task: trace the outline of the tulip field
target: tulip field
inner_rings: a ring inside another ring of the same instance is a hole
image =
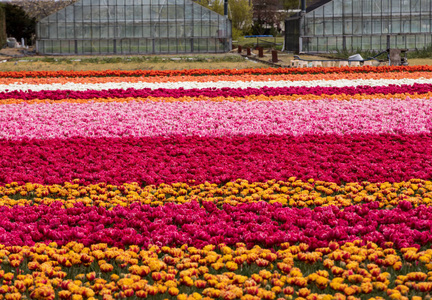
[[[243,299],[431,299],[432,286],[432,66],[366,67],[216,70],[150,71],[37,71],[0,72],[0,300],[163,299]]]

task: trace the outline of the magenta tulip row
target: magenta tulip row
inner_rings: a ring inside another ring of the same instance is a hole
[[[241,178],[251,181],[286,180],[293,175],[306,180],[310,178],[335,182],[350,182],[361,181],[384,182],[404,181],[413,178],[428,179],[432,178],[432,134],[404,135],[391,135],[353,134],[344,136],[336,135],[306,135],[297,137],[272,135],[265,136],[253,135],[242,137],[173,137],[169,138],[157,137],[129,138],[81,138],[40,140],[0,141],[0,183],[9,183],[14,181],[50,184],[59,183],[79,178],[91,183],[104,182],[115,184],[127,182],[138,182],[142,184],[152,184],[195,181],[221,183]]]
[[[328,87],[292,87],[272,88],[268,87],[258,88],[224,88],[218,89],[214,88],[194,89],[157,89],[153,90],[149,88],[143,89],[122,89],[75,91],[71,90],[18,91],[0,92],[0,100],[5,99],[21,99],[25,100],[38,99],[49,99],[53,100],[70,99],[115,98],[138,97],[169,97],[178,98],[186,96],[193,97],[197,97],[201,96],[208,97],[242,97],[252,95],[263,95],[267,96],[288,95],[305,95],[309,94],[320,95],[335,95],[344,94],[349,95],[364,94],[368,95],[379,94],[399,94],[397,93],[420,94],[427,93],[432,91],[432,84],[415,84],[413,85],[366,86]]]
[[[379,210],[377,202],[340,209],[334,206],[320,207],[313,209],[282,208],[280,204],[270,204],[263,202],[235,206],[224,205],[224,209],[218,209],[213,202],[205,202],[204,207],[200,207],[196,201],[180,205],[170,204],[159,207],[151,207],[147,205],[133,204],[130,208],[116,207],[111,211],[104,208],[86,207],[80,203],[69,209],[61,208],[62,203],[56,202],[50,206],[0,207],[0,243],[13,246],[32,245],[36,242],[55,242],[62,246],[71,241],[81,242],[85,245],[104,243],[122,248],[128,245],[148,246],[149,244],[179,246],[186,244],[200,248],[208,244],[224,243],[232,245],[238,242],[246,243],[250,247],[254,245],[269,247],[277,246],[285,242],[294,243],[307,243],[312,249],[328,246],[329,242],[334,241],[342,243],[361,239],[365,242],[370,241],[382,246],[387,242],[393,242],[396,248],[419,247],[430,244],[432,237],[429,233],[432,228],[432,208],[423,206],[411,209],[409,202],[404,201],[394,210]]]

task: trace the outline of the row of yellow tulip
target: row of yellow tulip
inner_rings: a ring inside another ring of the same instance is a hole
[[[380,297],[395,299],[415,299],[414,295],[427,296],[432,290],[432,249],[421,251],[415,248],[405,248],[398,251],[392,248],[392,243],[387,243],[388,248],[380,248],[374,243],[358,240],[340,245],[334,241],[327,247],[309,251],[307,244],[291,245],[285,243],[278,249],[264,249],[258,246],[248,249],[241,242],[232,248],[225,245],[209,245],[201,249],[185,246],[180,247],[152,246],[145,248],[131,246],[127,249],[109,247],[105,244],[95,244],[87,247],[74,241],[60,248],[55,243],[30,246],[0,246],[2,269],[0,273],[0,299],[54,299],[56,295],[61,299],[91,299],[100,298],[105,300],[132,297],[144,298],[149,297],[186,299],[190,296],[194,299],[277,299],[356,299],[361,296]]]
[[[331,182],[315,181],[311,179],[307,182],[292,178],[287,182],[271,180],[266,182],[258,182],[250,183],[245,180],[239,180],[221,185],[206,183],[197,185],[182,183],[152,185],[141,187],[136,183],[128,183],[118,186],[101,183],[94,185],[85,185],[79,184],[79,180],[61,185],[47,185],[28,183],[24,185],[13,183],[0,186],[0,205],[5,206],[50,204],[55,201],[62,201],[66,207],[72,207],[75,203],[80,202],[87,206],[113,207],[119,205],[126,207],[135,202],[157,206],[167,203],[176,203],[180,204],[191,201],[208,201],[220,204],[227,203],[235,206],[241,203],[250,203],[260,201],[265,201],[271,203],[279,203],[284,206],[299,207],[311,207],[333,205],[340,207],[349,206],[355,204],[379,201],[381,207],[393,207],[403,200],[411,202],[414,207],[422,204],[429,206],[432,202],[432,182],[418,179],[413,179],[407,182],[385,183],[356,182],[339,185]]]

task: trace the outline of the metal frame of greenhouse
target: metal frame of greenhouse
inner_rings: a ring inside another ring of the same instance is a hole
[[[39,54],[78,55],[117,54],[165,54],[188,53],[220,53],[230,51],[232,42],[231,31],[231,22],[227,16],[220,15],[200,5],[189,0],[81,0],[41,20],[36,26],[36,49]]]
[[[382,51],[392,48],[407,49],[411,50],[429,47],[432,41],[432,1],[428,0],[322,0],[307,8],[297,16],[285,20],[286,33],[285,38],[285,50],[303,53],[318,53],[342,51]]]

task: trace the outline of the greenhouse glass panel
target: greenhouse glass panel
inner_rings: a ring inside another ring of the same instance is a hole
[[[431,45],[430,44],[432,43],[432,36],[429,34],[423,35],[424,37],[424,46],[422,47],[426,47]]]
[[[47,17],[47,22],[50,22],[48,23],[53,22],[53,23],[57,22],[57,15],[55,14],[53,15],[51,15]]]
[[[134,20],[134,11],[136,8],[139,12],[139,9],[142,7],[138,6],[136,7],[131,5],[127,5],[129,6],[126,6],[125,13],[125,19],[128,20]]]
[[[353,16],[362,16],[363,14],[362,5],[362,1],[353,1]]]
[[[399,18],[395,19],[394,18],[391,22],[391,33],[400,33],[401,31],[401,22]]]
[[[324,5],[324,15],[325,17],[332,16],[333,14],[333,2],[331,2]]]
[[[37,26],[38,53],[57,54],[137,53],[167,53],[190,52],[226,52],[231,50],[231,23],[227,18],[205,8],[189,0],[81,0],[55,13],[40,21]]]
[[[109,11],[107,6],[103,6],[105,7],[100,7],[99,10],[100,22],[104,23],[109,21]]]
[[[334,8],[333,12],[333,16],[336,17],[341,17],[342,15],[342,0],[336,0],[332,1],[333,3],[333,8]]]
[[[381,49],[381,40],[379,36],[372,36],[371,39],[371,48],[374,49]]]
[[[410,4],[411,0],[401,0],[401,11],[403,15],[409,14],[411,12],[411,8]]]
[[[406,37],[402,35],[403,36],[396,36],[394,37],[392,42],[390,43],[392,44],[393,41],[396,41],[396,45],[395,43],[392,47],[395,48],[406,48]],[[415,40],[414,41],[415,43]]]
[[[415,13],[420,13],[421,11],[421,4],[422,4],[420,0],[411,0],[410,2],[412,3],[408,4],[411,8],[411,11]],[[429,5],[424,5],[424,8],[422,9],[429,9],[431,8],[427,7]]]
[[[210,30],[210,26],[206,25],[202,25],[201,27],[202,33],[200,34],[204,37],[207,37],[211,35]]]
[[[191,23],[185,23],[184,29],[184,33],[183,34],[179,34],[179,36],[191,37],[194,36],[193,31],[194,27],[193,29],[193,24]]]
[[[97,44],[93,41],[83,41],[83,52],[88,54],[92,54],[95,48],[95,44]]]
[[[357,19],[356,18],[353,22],[353,34],[356,35],[361,35],[362,33],[362,24],[361,20]]]
[[[371,13],[376,16],[381,15],[382,11],[382,0],[378,0],[380,1],[372,1],[372,6]]]
[[[130,38],[134,37],[134,27],[133,23],[128,22],[127,24],[126,22],[125,29],[125,35],[123,36]]]
[[[193,19],[193,6],[191,5],[186,4],[185,7],[185,19]]]
[[[56,16],[56,21],[65,22],[66,17],[65,13],[65,9],[61,10],[60,10]]]
[[[411,29],[411,24],[410,20],[403,20],[401,24],[401,32],[404,33],[409,33]]]
[[[381,0],[381,8],[382,14],[386,15],[390,15],[391,13],[391,3],[390,5],[391,0]]]
[[[363,16],[366,15],[370,15],[372,11],[372,0],[364,0],[362,1],[363,5],[362,3],[362,8],[361,13],[362,11]]]
[[[147,38],[151,38],[152,36],[153,29],[152,31],[151,27],[149,23],[143,25],[142,30],[143,34],[142,37]]]
[[[178,47],[179,41],[175,38],[169,40],[169,53],[177,53],[179,52]]]
[[[38,24],[38,30],[40,38],[49,38],[48,29],[48,25],[46,24]]]
[[[421,24],[420,19],[418,16],[417,18],[413,17],[411,21],[411,32],[413,33],[417,33],[421,32]]]
[[[353,50],[352,47],[352,37],[345,37],[345,49],[349,49],[347,50],[351,51]]]
[[[176,10],[175,14],[175,18],[177,22],[178,22],[185,18],[185,7],[177,6],[175,6],[175,10]]]
[[[328,51],[336,51],[338,50],[338,46],[337,39],[336,37],[329,37],[328,40]]]
[[[388,19],[382,19],[382,33],[384,34],[386,34],[390,33],[390,24]]]
[[[323,35],[323,28],[324,30],[322,18],[320,19],[315,19],[315,35]]]
[[[343,33],[343,27],[342,20],[338,19],[335,19],[333,23],[334,36],[335,35],[342,35]]]
[[[307,36],[314,35],[315,33],[314,28],[314,24],[310,21],[306,21],[305,28],[305,36]]]
[[[425,37],[422,33],[421,35],[417,35],[416,38],[416,48],[419,49],[423,49],[425,46]]]
[[[100,10],[99,6],[91,6],[91,20],[94,22],[100,22]]]
[[[133,28],[134,32],[133,36],[137,38],[142,37],[143,37],[143,28],[140,26],[134,26]]]
[[[70,6],[65,9],[65,14],[66,18],[65,22],[73,22],[74,18],[74,8],[71,6]]]
[[[381,21],[380,19],[376,19],[374,18],[372,22],[372,33],[375,34],[381,34],[382,30],[382,26]]]
[[[158,11],[159,17],[160,19],[167,20],[168,18],[168,7],[164,5],[163,6],[159,6],[155,9]]]
[[[160,23],[159,26],[159,37],[165,38],[168,37],[168,27],[166,23]]]
[[[391,11],[393,15],[395,14],[399,14],[401,11],[401,0],[391,0]]]
[[[116,10],[117,20],[115,21],[120,22],[124,22],[125,20],[125,6],[117,6],[116,8],[117,8]]]
[[[312,38],[314,39],[311,39],[309,46],[310,51],[315,52],[313,51],[318,51],[318,39],[316,38]]]
[[[371,19],[363,19],[363,29],[362,31],[363,35],[370,35],[372,32],[372,23]]]
[[[407,48],[411,49],[416,48],[416,35],[407,35],[406,38],[406,46],[402,47],[399,48]]]
[[[370,49],[371,41],[371,36],[369,35],[364,35],[363,37],[362,35],[361,48],[363,50],[368,50]]]
[[[175,5],[169,5],[167,8],[167,19],[170,20],[175,21],[177,18],[177,14],[176,16],[177,10]]]
[[[328,43],[327,38],[323,37],[321,38],[319,38],[318,41],[318,48],[321,49],[325,49],[327,51],[329,50],[327,49]]]
[[[49,30],[48,32],[50,37],[52,36],[56,41],[58,38],[57,31],[58,33],[57,28],[56,26],[49,26]]]
[[[66,32],[66,39],[73,39],[75,35],[75,30],[74,26],[73,26],[69,24],[67,24],[65,28]]]
[[[92,15],[91,6],[88,6],[86,5],[82,7],[82,20],[91,21],[92,19]]]
[[[133,40],[130,40],[130,52],[126,52],[129,53],[139,53],[139,40],[135,39],[131,39]]]
[[[332,20],[326,20],[324,24],[324,28],[325,30],[324,34],[327,35],[333,35],[333,24]]]
[[[143,5],[142,8],[142,15],[139,17],[142,19],[136,18],[136,20],[141,21],[146,21],[150,20],[151,8],[149,5]]]
[[[193,44],[194,50],[208,52],[208,39],[200,38],[198,38],[193,40]]]
[[[430,24],[431,20],[429,19],[422,19],[421,22],[421,32],[429,32],[431,31],[430,26]]]
[[[354,51],[361,50],[362,44],[362,37],[352,37],[352,48]]]
[[[315,18],[322,18],[324,13],[324,11],[323,7],[319,7],[321,8],[316,8],[318,9],[314,10]]]
[[[421,8],[420,6],[420,12],[425,13],[426,11],[426,13],[431,11],[432,2],[429,0],[421,0],[420,4]]]
[[[57,29],[58,29],[57,35],[58,33],[58,39],[65,39],[66,37],[66,29],[64,25],[62,26],[63,25],[59,25]]]
[[[108,9],[108,14],[109,22],[111,23],[115,23],[116,19],[117,21],[116,7],[114,6],[109,6]]]
[[[346,35],[351,35],[353,32],[353,24],[352,19],[347,19],[344,21],[343,34]]]
[[[343,3],[343,14],[349,16],[351,16],[353,11],[352,0],[344,0]]]
[[[426,0],[319,0],[309,11],[306,7],[306,16],[298,16],[299,24],[303,24],[298,34],[301,44],[292,43],[289,47],[301,47],[301,49],[286,49],[290,51],[302,51],[321,52],[334,51],[338,49],[355,50],[359,49],[375,51],[382,51],[389,47],[398,48],[418,49],[431,43],[432,35],[432,1]],[[285,40],[289,37],[295,37],[297,33],[287,30]],[[294,30],[297,26],[290,26]]]

